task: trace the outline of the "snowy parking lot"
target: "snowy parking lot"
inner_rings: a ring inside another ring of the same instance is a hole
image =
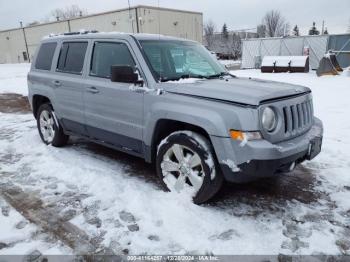
[[[26,64],[11,65],[0,65],[0,254],[66,254],[90,252],[95,253],[136,254],[270,254],[325,254],[329,255],[350,254],[350,95],[350,78],[341,76],[325,76],[318,78],[314,72],[303,74],[296,73],[264,74],[257,70],[239,70],[231,72],[240,77],[250,77],[304,85],[312,88],[315,113],[323,122],[325,131],[322,153],[312,161],[306,162],[289,174],[244,185],[227,184],[210,203],[199,206],[195,205],[187,198],[175,193],[167,193],[162,191],[152,166],[146,164],[140,159],[75,138],[70,139],[68,146],[59,148],[43,145],[36,129],[36,123],[23,96],[27,96],[26,75],[30,66]]]

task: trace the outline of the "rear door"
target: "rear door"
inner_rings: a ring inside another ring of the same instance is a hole
[[[87,79],[88,84],[84,93],[84,100],[86,123],[89,136],[109,144],[111,144],[131,153],[142,154],[142,138],[143,116],[143,93],[134,91],[133,84],[127,83],[110,82],[111,65],[129,65],[135,68],[136,60],[128,43],[122,40],[99,40],[93,42],[92,46]]]
[[[67,41],[62,42],[57,62],[56,69],[52,82],[52,85],[54,89],[56,103],[55,104],[56,109],[59,113],[60,120],[65,129],[65,130],[82,135],[86,135],[84,110],[83,103],[83,93],[85,92],[85,88],[82,83],[83,79],[83,71],[86,53],[89,41],[84,39],[85,40]]]
[[[54,94],[52,86],[52,78],[54,75],[52,67],[53,62],[57,46],[57,41],[48,41],[50,42],[45,42],[41,44],[38,50],[32,63],[30,72],[28,74],[28,85],[29,99],[32,104],[34,95],[41,95],[45,96],[50,99],[53,104],[55,103]],[[57,109],[55,113],[58,113]]]

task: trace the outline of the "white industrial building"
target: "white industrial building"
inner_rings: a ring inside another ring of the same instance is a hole
[[[58,33],[71,32],[83,30],[96,30],[102,32],[109,32],[114,31],[130,33],[147,33],[160,34],[184,38],[202,42],[203,22],[203,13],[147,6],[137,6],[133,7],[79,17],[71,19],[34,25],[26,27],[0,31],[0,63],[17,63],[28,62],[32,58],[37,47],[40,41],[43,37],[52,33]]]

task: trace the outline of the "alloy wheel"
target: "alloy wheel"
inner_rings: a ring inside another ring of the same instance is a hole
[[[161,167],[163,176],[163,180],[170,190],[172,191],[174,190],[178,192],[182,191],[186,185],[190,187],[196,194],[202,186],[204,178],[204,172],[201,158],[198,154],[189,148],[178,144],[174,144],[168,149],[164,155],[161,163]]]

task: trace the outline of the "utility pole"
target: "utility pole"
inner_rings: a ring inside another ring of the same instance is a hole
[[[134,32],[133,17],[132,17],[130,4],[130,0],[128,0],[128,4],[129,14],[129,20],[131,21],[132,29],[133,34]],[[137,21],[136,21],[137,23],[139,22]]]
[[[31,60],[30,62],[30,57],[28,49],[27,38],[26,39],[25,27],[24,29],[23,24],[21,20],[20,23],[20,27],[22,28],[24,39],[26,50],[28,61],[30,64]]]
[[[321,33],[323,36],[324,32],[324,28],[325,22],[323,19],[322,24],[322,29]]]
[[[68,29],[68,31],[71,32],[71,26],[69,18],[67,21]]]

